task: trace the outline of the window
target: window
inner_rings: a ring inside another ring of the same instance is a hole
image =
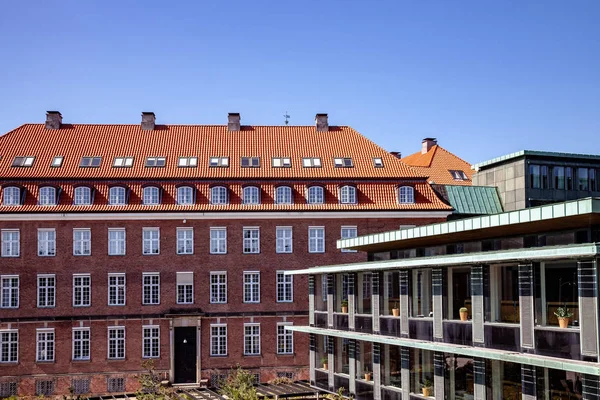
[[[145,187],[143,190],[143,204],[146,205],[156,205],[160,204],[160,191],[158,187],[150,186],[149,187]]]
[[[293,332],[285,329],[285,326],[291,326],[293,323],[277,323],[277,354],[293,354],[294,351],[293,346]]]
[[[303,167],[308,168],[310,168],[321,167],[321,159],[319,158],[303,158]]]
[[[186,186],[182,186],[177,188],[177,204],[182,205],[193,205],[194,203],[194,191],[192,187]]]
[[[0,333],[0,362],[5,363],[18,362],[18,330],[2,330]]]
[[[49,206],[56,205],[56,189],[53,187],[45,186],[47,187],[41,187],[39,192],[39,196],[38,203],[40,205]]]
[[[210,254],[227,254],[227,228],[210,228]]]
[[[276,253],[292,253],[293,249],[293,234],[292,227],[276,227]]]
[[[166,157],[148,157],[146,160],[145,166],[148,167],[164,167],[166,164]]]
[[[125,228],[108,228],[108,255],[126,255],[126,233]]]
[[[101,163],[101,157],[82,157],[79,167],[100,167]]]
[[[254,186],[248,186],[243,188],[243,204],[260,204],[260,190],[258,187]]]
[[[126,304],[126,275],[123,273],[114,273],[108,275],[108,305],[115,306],[122,306]]]
[[[222,186],[216,186],[211,188],[211,204],[227,204],[228,202],[228,192],[226,187]]]
[[[158,358],[160,355],[160,349],[159,326],[143,326],[143,358]]]
[[[108,327],[108,359],[125,359],[125,327]]]
[[[312,186],[308,188],[308,194],[307,199],[309,204],[323,204],[324,202],[324,191],[323,187],[319,186]]]
[[[74,191],[74,204],[77,205],[90,205],[91,203],[91,190],[89,187],[81,186],[80,187],[76,187]]]
[[[244,324],[244,355],[260,355],[260,324]]]
[[[73,394],[78,395],[90,393],[90,379],[72,379],[72,381],[71,386],[73,390]]]
[[[34,164],[35,157],[31,157],[27,156],[29,157],[15,157],[12,164],[12,167],[30,167]]]
[[[197,167],[197,157],[179,157],[178,163],[178,167],[190,167],[194,168]]]
[[[404,204],[411,204],[415,202],[414,197],[414,188],[410,186],[403,186],[399,188],[399,203]]]
[[[357,237],[357,227],[355,226],[342,226],[341,229],[341,239],[346,239],[353,238]],[[341,248],[341,252],[356,252],[356,250],[342,249]]]
[[[109,204],[112,205],[125,205],[126,203],[126,191],[124,187],[120,187],[116,186],[117,187],[111,187],[109,190]]]
[[[260,303],[260,272],[244,272],[244,303]]]
[[[159,228],[143,228],[143,255],[155,255],[159,254],[160,248],[160,232]]]
[[[227,279],[226,272],[211,272],[210,275],[211,280],[210,287],[210,303],[227,303]]]
[[[565,168],[561,166],[554,166],[553,169],[554,185],[554,189],[558,189],[563,190],[565,189]]]
[[[293,275],[285,275],[283,271],[278,271],[276,276],[277,280],[277,302],[293,302]]]
[[[91,229],[73,229],[73,255],[80,256],[87,256],[91,255]]]
[[[193,254],[193,228],[177,228],[177,254]]]
[[[38,294],[37,303],[38,307],[55,307],[55,275],[38,275]]]
[[[56,256],[56,236],[55,229],[50,228],[48,229],[38,229],[38,256]]]
[[[77,274],[73,276],[73,307],[91,306],[91,278],[89,274]]]
[[[293,204],[292,189],[291,187],[285,186],[278,186],[275,190],[275,203],[278,204]]]
[[[10,186],[4,188],[3,193],[3,205],[8,206],[13,206],[21,204],[21,191],[19,187]]]
[[[260,158],[258,157],[242,157],[241,160],[241,167],[260,167]]]
[[[177,282],[177,304],[193,304],[193,272],[177,272],[176,276]]]
[[[227,157],[210,157],[209,162],[209,166],[212,167],[228,167],[229,165],[229,158]]]
[[[0,308],[19,308],[19,277],[15,275],[3,275],[0,277],[1,289],[1,299]]]
[[[588,191],[589,189],[588,173],[588,169],[586,168],[577,168],[578,188],[578,190],[583,191]]]
[[[353,163],[351,158],[334,158],[334,166],[337,168],[346,168],[353,167]]]
[[[227,356],[227,325],[223,324],[215,324],[211,326],[211,356]]]
[[[255,254],[260,253],[260,237],[259,228],[243,228],[243,254]]]
[[[107,392],[112,393],[112,392],[116,392],[120,393],[125,392],[125,378],[121,377],[108,377],[107,380]]]
[[[142,304],[147,305],[155,305],[160,304],[160,278],[158,273],[143,273],[143,295]]]
[[[573,168],[569,167],[567,167],[565,168],[566,176],[566,189],[569,190],[573,190]]]
[[[41,396],[39,397],[48,396],[52,396],[54,393],[54,385],[55,381],[53,380],[49,380],[41,379],[35,381],[36,385],[36,396]]]
[[[593,191],[597,191],[598,190],[596,180],[596,170],[594,169],[589,169],[589,174],[588,172],[589,178],[589,190]]]
[[[283,157],[285,158],[272,158],[272,167],[276,168],[287,167],[291,167],[291,159],[287,157]]]
[[[51,162],[51,167],[55,167],[56,168],[61,167],[63,162],[64,158],[63,156],[56,156],[55,158],[54,156],[52,163]]]
[[[540,167],[539,165],[535,165],[531,164],[530,166],[529,164],[529,170],[530,188],[534,188],[538,189],[541,188]]]
[[[325,253],[325,227],[309,227],[309,253]]]
[[[374,167],[379,168],[383,167],[383,163],[382,158],[376,157],[377,158],[373,158]]]
[[[340,188],[340,202],[343,204],[353,204],[357,203],[357,197],[356,188],[352,186],[347,185]]]
[[[72,333],[72,360],[90,360],[90,328],[73,328]]]
[[[132,167],[133,165],[134,158],[132,157],[115,157],[113,163],[113,167]]]
[[[37,354],[36,361],[41,362],[47,362],[54,361],[55,345],[54,341],[55,339],[54,333],[54,329],[37,329]]]
[[[20,230],[2,230],[1,233],[2,250],[1,255],[3,257],[19,257],[20,253]]]

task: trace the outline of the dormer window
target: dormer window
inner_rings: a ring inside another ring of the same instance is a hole
[[[343,204],[356,204],[357,202],[356,188],[354,186],[346,185],[347,186],[342,186],[340,189],[340,202]]]
[[[378,157],[374,158],[373,159],[374,167],[378,168],[382,168],[383,166],[383,162],[382,158]]]
[[[126,203],[126,190],[124,187],[116,186],[115,187],[111,187],[109,190],[109,204],[112,205],[125,205]]]
[[[35,157],[29,156],[25,157],[15,157],[12,164],[12,167],[32,167],[33,164],[35,160]]]
[[[278,186],[275,190],[275,203],[278,204],[292,204],[293,202],[292,192],[292,188],[288,186]]]
[[[166,157],[148,157],[146,160],[145,166],[148,167],[165,167],[166,163]]]
[[[241,160],[241,167],[255,168],[260,167],[260,158],[258,157],[242,157]]]
[[[74,204],[77,205],[90,205],[91,203],[91,190],[89,187],[83,186],[79,186],[81,187],[76,187],[74,191]]]
[[[399,193],[399,203],[404,204],[411,204],[415,202],[414,195],[414,188],[410,186],[403,186],[398,189]]]
[[[465,171],[459,170],[449,170],[450,173],[454,179],[455,180],[459,181],[468,180],[468,178],[464,172]]]
[[[132,167],[133,165],[134,158],[132,157],[115,157],[113,161],[113,167]]]
[[[51,167],[57,168],[62,166],[62,165],[64,158],[63,156],[56,156],[55,158],[54,156],[52,163],[51,162]]]
[[[79,167],[100,167],[102,158],[100,157],[82,157]]]
[[[158,187],[152,186],[148,186],[143,189],[143,204],[146,205],[159,205],[160,203],[160,191]]]
[[[353,163],[351,158],[334,158],[334,166],[337,168],[349,168],[353,167]]]
[[[287,168],[291,167],[291,160],[289,157],[285,157],[283,158],[272,158],[272,167],[277,168],[285,167]]]
[[[189,167],[193,168],[197,167],[197,157],[179,157],[178,163],[178,167]]]
[[[303,158],[303,167],[308,168],[318,168],[322,166],[320,158]]]
[[[260,204],[260,190],[258,187],[254,186],[248,186],[243,188],[243,204]]]
[[[323,204],[324,202],[324,191],[323,187],[319,186],[312,186],[308,188],[307,199],[308,203],[311,204]]]
[[[21,188],[13,186],[3,188],[3,205],[8,206],[15,206],[21,204]]]
[[[186,186],[182,186],[177,188],[177,204],[182,205],[190,205],[194,204],[194,192],[192,187]]]
[[[212,167],[228,167],[229,165],[229,158],[227,157],[210,157],[209,162],[209,166]]]
[[[211,204],[217,205],[220,204],[228,204],[228,191],[226,187],[222,186],[216,186],[211,188]]]
[[[56,188],[50,186],[40,187],[38,203],[40,205],[47,206],[51,206],[56,205]]]

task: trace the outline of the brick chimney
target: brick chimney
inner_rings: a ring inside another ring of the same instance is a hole
[[[400,159],[402,158],[401,152],[393,151],[389,153],[391,154],[397,158]]]
[[[422,148],[421,152],[422,154],[426,154],[433,146],[437,145],[437,141],[436,138],[424,138],[422,142]]]
[[[45,128],[51,130],[55,130],[60,129],[62,122],[62,116],[60,112],[58,111],[47,111],[46,116]]]
[[[240,113],[229,113],[228,116],[228,131],[240,131],[240,127],[241,127],[240,123],[241,117],[240,118]]]
[[[141,125],[142,130],[153,130],[155,129],[156,121],[156,117],[154,112],[142,112],[142,116]]]
[[[316,131],[319,132],[326,132],[329,130],[328,119],[328,114],[324,113],[318,113],[320,114],[316,114],[315,123],[316,121]]]

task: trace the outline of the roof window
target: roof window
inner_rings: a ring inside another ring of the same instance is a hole
[[[166,157],[148,157],[146,160],[145,166],[148,167],[164,167],[166,164]]]
[[[251,167],[253,168],[260,167],[260,158],[258,157],[242,157],[241,160],[241,167]]]
[[[79,167],[100,167],[102,158],[100,157],[82,157]]]
[[[210,157],[209,162],[209,166],[212,167],[228,167],[229,165],[229,158],[227,157]]]
[[[454,180],[460,181],[467,180],[468,180],[468,178],[464,172],[465,171],[459,170],[449,170],[450,174],[453,176]]]
[[[351,158],[334,158],[334,166],[337,168],[348,168],[353,167],[353,163]]]
[[[291,160],[289,157],[286,157],[282,158],[272,158],[272,167],[278,168],[283,167],[291,167]]]
[[[382,158],[378,157],[374,158],[373,159],[374,167],[378,168],[382,168],[383,167],[383,163]]]
[[[52,163],[51,162],[51,167],[57,167],[55,168],[61,167],[63,162],[64,158],[63,156],[56,156],[55,158],[54,156]]]
[[[197,167],[197,157],[179,157],[178,164],[179,167]]]
[[[34,164],[35,157],[25,156],[27,157],[15,157],[12,164],[12,167],[30,167]]]
[[[316,167],[321,167],[321,159],[319,158],[303,158],[303,167],[307,168]]]
[[[113,167],[132,167],[133,165],[134,158],[132,157],[115,157],[113,163]]]

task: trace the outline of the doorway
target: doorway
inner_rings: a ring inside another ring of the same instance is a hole
[[[174,362],[175,366],[174,370],[175,374],[174,383],[196,383],[197,363],[197,342],[196,327],[174,327]]]

